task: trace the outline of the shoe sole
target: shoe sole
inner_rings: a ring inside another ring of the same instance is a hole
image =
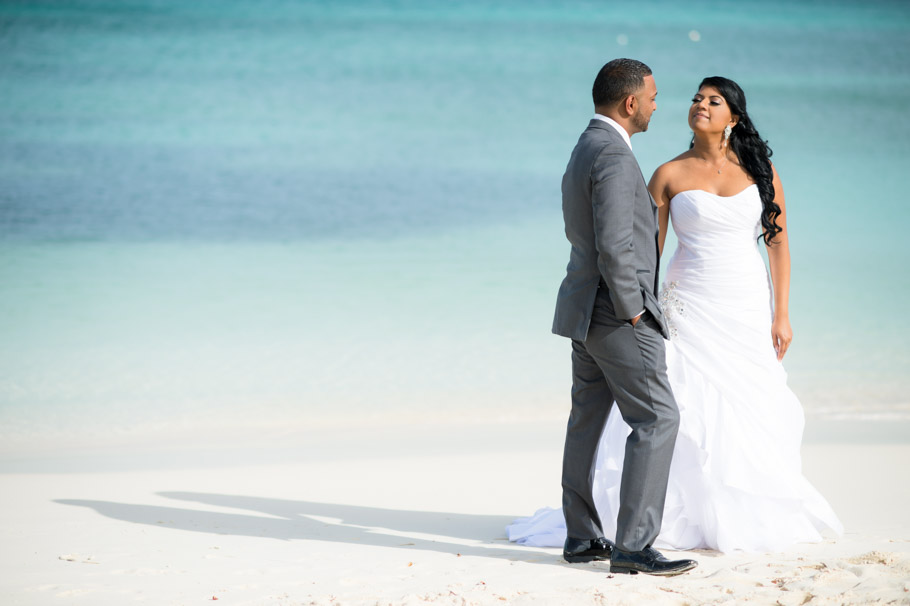
[[[655,571],[637,570],[639,569],[611,565],[610,569],[610,573],[635,575],[636,574],[648,574],[654,576],[675,576],[686,572],[695,568],[698,565],[694,565],[679,569],[672,569],[664,571]]]
[[[569,563],[587,563],[595,561],[609,561],[609,557],[603,556],[567,556],[563,555],[564,559]]]

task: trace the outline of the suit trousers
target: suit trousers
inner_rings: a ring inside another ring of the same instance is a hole
[[[653,543],[660,531],[670,466],[679,425],[679,412],[666,375],[665,347],[657,321],[647,311],[634,326],[628,321],[616,318],[606,287],[598,291],[586,341],[572,340],[572,366],[573,370],[572,403],[565,444],[562,476],[563,506],[569,538],[591,539],[603,536],[602,525],[593,500],[594,467],[599,442],[614,402],[620,414],[632,430],[626,441],[615,542],[621,550],[639,551]]]

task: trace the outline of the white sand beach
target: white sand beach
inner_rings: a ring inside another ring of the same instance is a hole
[[[506,542],[503,527],[515,516],[531,514],[536,507],[558,504],[562,421],[525,424],[377,426],[353,432],[326,428],[308,435],[280,435],[180,438],[168,445],[111,446],[75,455],[60,451],[16,457],[7,450],[3,458],[0,551],[0,601],[4,604],[272,604],[741,604],[910,604],[910,451],[903,425],[848,422],[809,425],[803,452],[805,473],[829,500],[846,526],[845,536],[769,554],[690,552],[701,564],[693,573],[674,578],[610,575],[607,564],[566,565],[557,549],[526,548]]]

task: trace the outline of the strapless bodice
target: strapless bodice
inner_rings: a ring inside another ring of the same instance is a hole
[[[670,214],[674,231],[677,235],[678,245],[669,263],[666,278],[668,282],[674,282],[684,274],[692,287],[697,287],[695,282],[718,293],[731,289],[754,301],[758,300],[759,290],[767,290],[767,275],[757,242],[761,229],[762,204],[757,186],[753,184],[733,196],[721,196],[701,190],[686,190],[675,195],[670,202]]]

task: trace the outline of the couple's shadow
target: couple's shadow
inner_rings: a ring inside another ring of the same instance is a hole
[[[459,556],[475,556],[569,566],[560,556],[543,550],[527,548],[508,543],[504,535],[504,527],[515,518],[503,516],[414,511],[245,496],[187,492],[158,492],[161,497],[210,506],[208,510],[87,500],[58,499],[53,502],[65,505],[86,507],[115,520],[179,530],[224,535],[259,537],[283,540],[312,540],[441,552]],[[582,568],[603,572],[593,564]]]

